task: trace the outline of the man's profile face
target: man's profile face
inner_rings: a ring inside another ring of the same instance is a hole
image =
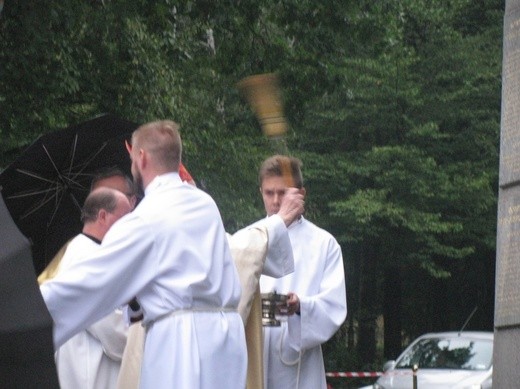
[[[262,196],[267,216],[270,216],[277,213],[280,209],[281,203],[284,195],[287,188],[285,181],[283,177],[275,176],[270,177],[265,177],[262,182],[260,189]]]
[[[133,179],[134,185],[140,190],[144,190],[143,178],[140,169],[139,171],[138,161],[140,154],[138,149],[127,144],[127,149],[129,153],[131,161],[131,171]]]

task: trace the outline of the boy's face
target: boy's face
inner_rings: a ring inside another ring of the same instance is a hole
[[[284,178],[277,176],[267,177],[263,179],[260,189],[262,196],[264,204],[265,209],[268,217],[279,212],[283,197],[287,188]]]

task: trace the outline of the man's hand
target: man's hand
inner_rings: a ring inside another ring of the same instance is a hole
[[[129,308],[130,308],[128,312],[129,316],[130,322],[133,323],[140,321],[143,319],[143,312],[141,307],[135,296],[128,304]]]
[[[286,226],[288,226],[302,215],[304,211],[304,195],[301,189],[295,188],[288,188],[285,193],[282,200],[278,214],[283,220]]]
[[[287,303],[287,315],[300,314],[300,301],[296,293],[292,292],[290,292],[286,295],[288,296]]]

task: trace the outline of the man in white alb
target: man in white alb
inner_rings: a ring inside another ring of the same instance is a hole
[[[108,315],[74,336],[61,346],[55,353],[56,365],[61,389],[113,389],[117,381],[127,337],[127,327],[120,310],[115,310]],[[116,190],[105,188],[100,188],[91,192],[85,201],[82,210],[82,220],[84,224],[82,232],[70,241],[62,259],[58,273],[99,249],[102,239],[113,224],[121,217],[131,211],[131,205],[127,197],[122,193]]]
[[[294,260],[294,272],[278,279],[263,275],[260,279],[260,286],[262,293],[275,292],[288,295],[288,318],[278,327],[264,327],[264,365],[265,389],[279,389],[326,389],[326,380],[321,345],[332,337],[344,321],[346,316],[346,293],[343,260],[340,246],[331,234],[315,225],[302,216],[288,227]],[[277,155],[264,160],[259,172],[260,191],[268,217],[278,212],[281,203],[288,190],[288,182],[305,194],[301,169],[301,161],[292,157]]]
[[[261,274],[266,274],[276,278],[292,273],[294,269],[294,264],[291,245],[286,226],[290,225],[303,211],[304,207],[303,196],[295,189],[289,189],[286,194],[277,214],[265,219],[254,227],[242,229],[233,235],[227,234],[232,256],[239,275],[242,291],[238,307],[238,311],[244,321],[248,356],[247,389],[263,389],[263,366],[262,311],[259,290],[259,279]],[[138,378],[140,373],[144,339],[144,331],[139,324],[134,324],[130,329],[128,341],[123,358],[121,371],[118,381],[117,389],[138,389]]]

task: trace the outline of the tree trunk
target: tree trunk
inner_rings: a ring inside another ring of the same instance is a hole
[[[401,315],[402,311],[401,296],[401,275],[399,267],[387,267],[384,276],[384,306],[383,310],[384,316],[384,357],[388,360],[395,360],[402,350],[402,330]]]
[[[361,257],[361,268],[359,274],[359,301],[358,322],[359,328],[358,349],[358,353],[363,367],[367,367],[375,360],[376,352],[376,329],[377,309],[376,305],[377,301],[377,284],[376,269],[377,259],[374,245],[368,243],[363,246]]]

